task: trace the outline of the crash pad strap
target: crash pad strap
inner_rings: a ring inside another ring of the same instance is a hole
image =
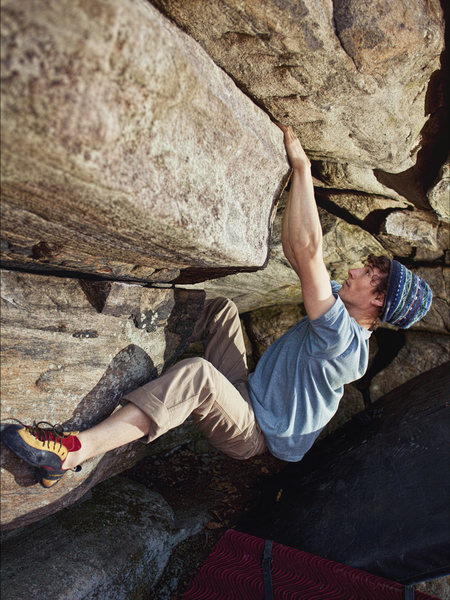
[[[264,600],[273,600],[273,590],[271,569],[272,563],[272,551],[273,541],[265,539],[265,544],[262,565],[263,572],[264,592]]]

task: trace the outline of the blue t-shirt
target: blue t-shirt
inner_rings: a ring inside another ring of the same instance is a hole
[[[336,412],[343,393],[343,386],[360,378],[366,371],[368,360],[368,342],[371,332],[361,326],[351,317],[337,293],[341,286],[332,281],[332,288],[336,301],[325,314],[314,320],[305,317],[269,347],[260,359],[254,372],[249,379],[249,391],[256,418],[264,434],[270,451],[274,456],[287,461],[300,461],[324,427]]]

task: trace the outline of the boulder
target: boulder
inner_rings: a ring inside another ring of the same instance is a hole
[[[271,214],[289,170],[281,132],[253,102],[247,98],[191,37],[187,36],[144,0],[102,0],[93,4],[82,0],[46,1],[5,0],[2,4],[2,184],[3,204],[2,227],[2,260],[8,267],[95,273],[115,279],[174,281],[182,267],[261,267],[267,258]]]
[[[441,168],[438,177],[433,186],[427,193],[427,197],[430,204],[440,219],[448,223],[450,222],[450,158],[447,158],[447,160]]]
[[[97,599],[124,600],[131,598],[148,598],[166,566],[174,547],[187,538],[200,532],[209,515],[198,508],[189,515],[175,514],[163,497],[141,485],[119,476],[97,486],[92,490],[91,497],[40,522],[4,535],[2,542],[2,571],[1,596],[10,600],[38,597],[45,597],[57,600],[93,600]]]
[[[207,297],[225,296],[233,300],[237,304],[240,314],[260,308],[282,303],[291,303],[298,304],[302,299],[300,286],[298,277],[284,256],[281,243],[281,230],[282,216],[279,212],[275,219],[269,254],[269,260],[264,269],[249,273],[237,273],[195,284],[183,285],[187,289],[205,290]]]
[[[408,330],[405,335],[405,344],[391,363],[373,378],[370,384],[370,398],[374,401],[413,378],[433,368],[449,361],[450,341],[448,335]]]
[[[376,238],[363,228],[349,223],[345,220],[323,210],[319,210],[324,238],[323,243],[324,260],[332,279],[342,283],[348,276],[348,269],[363,266],[369,254],[384,254],[389,256],[389,253]]]
[[[386,218],[381,228],[380,238],[383,243],[387,240],[394,244],[407,245],[412,249],[419,248],[432,253],[433,257],[442,257],[445,251],[449,246],[449,227],[447,223],[440,222],[432,212],[421,211],[397,210],[390,213]]]
[[[435,579],[419,583],[414,586],[415,590],[429,594],[437,598],[446,598],[450,597],[450,577],[448,574],[447,576],[436,578]]]
[[[336,0],[327,3],[304,0],[300,2],[282,2],[275,0],[246,3],[235,0],[206,4],[201,0],[152,0],[154,4],[197,40],[217,63],[260,105],[276,118],[293,126],[313,159],[366,167],[397,173],[413,166],[420,143],[420,132],[428,117],[424,109],[428,82],[433,72],[439,69],[439,58],[444,46],[444,25],[440,0],[414,0],[392,3],[387,0]]]
[[[176,289],[155,289],[122,283],[108,283],[3,271],[1,291],[2,305],[2,419],[14,418],[30,424],[33,420],[64,424],[66,429],[77,430],[89,428],[109,415],[118,405],[124,394],[158,375],[184,351],[203,304],[203,293]],[[9,451],[2,452],[2,523],[5,528],[14,528],[42,518],[74,502],[96,483],[129,467],[141,457],[146,447],[143,443],[134,443],[87,461],[80,473],[69,473],[54,487],[45,491],[37,484],[32,470]]]
[[[357,191],[369,194],[383,196],[399,202],[400,207],[406,202],[417,204],[423,208],[429,208],[422,185],[415,175],[410,174],[410,170],[397,176],[383,171],[349,162],[338,162],[325,159],[313,161],[313,172],[316,178],[316,185],[321,188],[330,188],[334,190]]]
[[[241,313],[279,304],[298,304],[303,301],[299,279],[284,255],[281,242],[281,231],[283,215],[281,209],[275,218],[268,262],[264,269],[251,273],[238,273],[196,284],[183,286],[189,289],[200,289],[205,290],[207,297],[224,296],[232,298]],[[319,209],[324,236],[324,259],[332,279],[342,283],[347,277],[348,269],[354,266],[362,265],[369,253],[389,254],[377,239],[359,226],[350,224],[337,216]]]
[[[425,317],[412,326],[412,330],[422,330],[445,334],[450,333],[450,297],[449,293],[450,287],[450,267],[446,266],[440,266],[418,265],[414,267],[414,272],[423,277],[429,284],[433,292],[433,300],[429,311]]]
[[[362,193],[350,190],[338,190],[316,189],[316,196],[319,203],[322,207],[329,208],[331,212],[338,210],[350,220],[355,219],[367,228],[371,230],[376,229],[376,224],[380,219],[380,215],[384,215],[398,208],[407,208],[408,202],[402,202],[383,196]]]

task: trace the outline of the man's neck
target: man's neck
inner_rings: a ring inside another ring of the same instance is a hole
[[[368,330],[370,330],[373,324],[376,319],[376,315],[367,315],[367,313],[364,313],[354,306],[349,306],[344,302],[345,307],[352,318],[354,318],[357,323],[362,327]]]

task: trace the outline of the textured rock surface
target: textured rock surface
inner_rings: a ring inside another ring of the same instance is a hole
[[[450,308],[449,304],[450,300],[449,292],[450,286],[450,268],[445,266],[418,266],[415,270],[420,276],[424,277],[431,287],[433,292],[433,301],[429,312],[423,319],[412,327],[416,330],[420,330],[433,331],[439,333],[450,333]]]
[[[407,199],[423,208],[428,208],[422,186],[415,173],[410,173],[411,170],[407,170],[405,175],[401,173],[397,176],[388,174],[383,171],[348,162],[335,162],[324,160],[313,162],[314,173],[318,182],[317,186],[323,188],[330,188],[340,190],[354,190],[376,195],[383,195],[404,203]]]
[[[208,516],[199,512],[180,521],[162,496],[149,490],[142,485],[123,478],[114,478],[94,488],[90,498],[39,523],[19,530],[2,541],[2,574],[1,589],[2,597],[14,600],[36,597],[47,597],[56,600],[92,600],[96,599],[123,600],[131,598],[148,598],[152,588],[158,580],[168,560],[174,546],[200,531]],[[35,554],[41,548],[38,562]]]
[[[2,418],[14,417],[28,423],[34,419],[64,424],[71,429],[85,429],[100,421],[114,410],[125,393],[158,375],[184,351],[203,303],[203,293],[172,289],[153,289],[121,283],[106,284],[4,271],[2,275]],[[45,491],[36,483],[32,469],[7,451],[2,453],[2,524],[8,527],[23,525],[43,517],[75,501],[94,484],[130,466],[146,448],[143,444],[135,443],[88,461],[79,474],[68,473],[56,487]]]
[[[152,0],[155,4],[200,42],[217,63],[221,66],[254,98],[278,119],[293,125],[313,158],[364,165],[394,172],[402,171],[413,165],[419,142],[419,133],[427,119],[424,109],[426,91],[430,76],[439,66],[439,57],[443,47],[442,9],[438,1],[413,0],[409,2],[338,0],[331,2],[316,2],[312,0],[297,2],[269,0],[247,3],[231,0],[219,3],[190,0],[181,3],[174,0]]]
[[[429,212],[419,211],[395,211],[388,215],[388,216],[383,224],[381,237],[387,236],[393,238],[395,242],[406,243],[413,248],[419,247],[434,252],[436,252],[437,256],[442,256],[448,245],[449,228],[447,224],[439,222],[435,216]]]
[[[437,366],[445,363],[449,360],[450,352],[450,338],[446,335],[439,335],[430,333],[414,331],[407,331],[405,344],[391,364],[373,378],[370,387],[370,394],[373,402],[409,380]]]
[[[2,3],[2,116],[3,258],[10,266],[23,264],[43,270],[52,267],[105,274],[115,278],[173,280],[182,266],[262,266],[266,259],[270,216],[288,168],[280,130],[248,99],[198,45],[144,0],[102,0],[94,4],[77,0],[29,2],[8,0]]]
[[[298,277],[289,264],[283,253],[281,242],[282,211],[279,211],[275,219],[268,264],[264,270],[248,273],[235,274],[186,287],[190,289],[204,289],[208,297],[225,296],[232,298],[241,312],[245,312],[278,304],[297,304],[302,301],[301,287]],[[365,230],[323,210],[319,210],[324,234],[324,259],[332,279],[341,282],[346,280],[348,269],[361,263],[370,253],[381,254],[389,254],[377,240]]]
[[[318,189],[316,192],[316,198],[322,206],[326,203],[330,207],[336,206],[351,218],[355,218],[362,223],[373,227],[380,218],[380,215],[399,208],[405,208],[409,205],[405,202],[398,201],[386,197],[368,194],[364,194],[347,190],[343,191]]]
[[[444,576],[446,577],[439,578],[426,582],[419,583],[415,587],[416,590],[424,592],[441,599],[442,600],[450,600],[450,576]]]
[[[428,192],[427,196],[430,204],[437,214],[439,218],[446,222],[450,222],[450,159],[448,158],[446,162],[442,167],[439,173],[438,178],[433,187]]]

